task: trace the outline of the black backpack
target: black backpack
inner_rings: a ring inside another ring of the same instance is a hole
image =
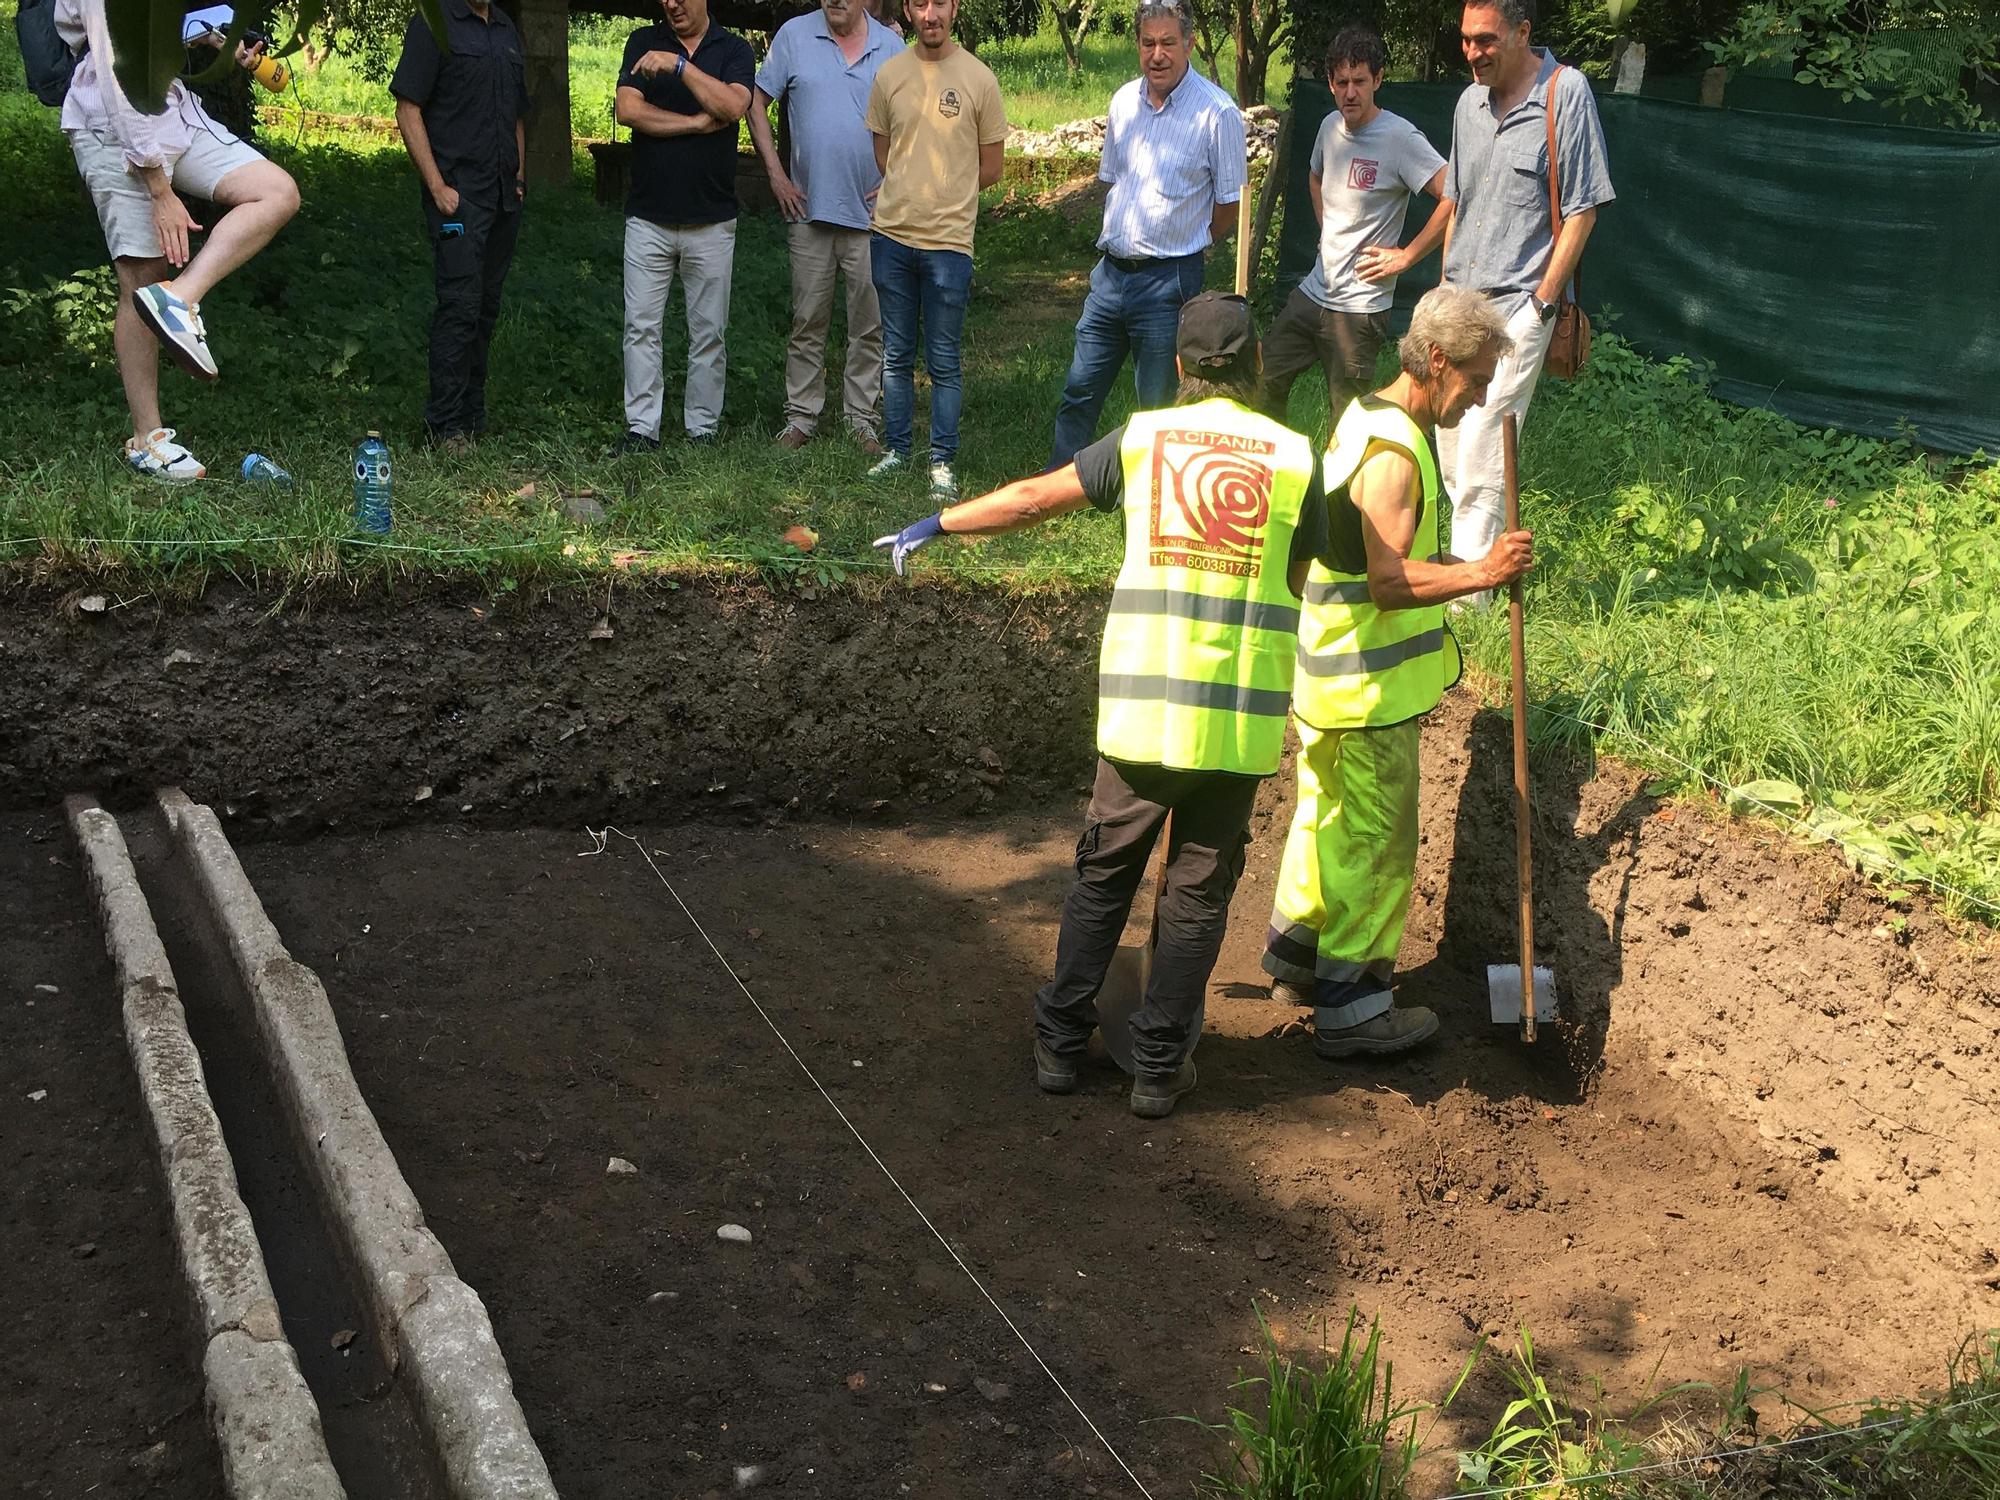
[[[16,18],[16,30],[28,87],[45,106],[60,106],[65,100],[73,74],[80,60],[80,54],[72,52],[59,33],[53,14],[54,0],[20,0]]]

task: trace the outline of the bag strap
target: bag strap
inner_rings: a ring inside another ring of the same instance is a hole
[[[1567,65],[1558,62],[1550,76],[1545,95],[1545,113],[1547,136],[1548,179],[1551,231],[1551,256],[1560,237],[1563,220],[1560,208],[1560,190],[1556,120],[1556,85],[1558,77]],[[1574,300],[1571,294],[1573,287],[1580,289],[1580,270],[1558,292],[1558,305],[1570,303]]]

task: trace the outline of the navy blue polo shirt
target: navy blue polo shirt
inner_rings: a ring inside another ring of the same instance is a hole
[[[521,170],[516,141],[516,124],[528,111],[521,40],[514,22],[496,3],[481,20],[464,0],[443,0],[449,54],[443,50],[420,13],[411,18],[390,87],[392,94],[419,107],[437,166],[447,185],[480,199],[504,185],[500,200],[507,211],[518,206],[512,183]]]
[[[706,133],[659,138],[634,129],[630,187],[625,212],[661,225],[694,225],[727,222],[737,217],[736,174],[738,129],[736,125]],[[636,30],[628,40],[616,87],[636,89],[648,104],[671,113],[692,115],[704,112],[691,90],[669,70],[643,78],[632,73],[633,66],[648,51],[679,53],[712,79],[749,88],[754,84],[755,62],[751,47],[740,37],[712,23],[691,56],[670,25],[662,21]]]

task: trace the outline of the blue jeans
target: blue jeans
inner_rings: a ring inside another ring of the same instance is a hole
[[[1204,254],[1199,252],[1187,256],[1143,262],[1137,270],[1122,270],[1108,257],[1100,258],[1090,275],[1089,290],[1076,330],[1074,353],[1056,418],[1050,469],[1061,467],[1092,441],[1103,405],[1130,350],[1134,358],[1138,410],[1151,410],[1171,406],[1177,386],[1175,355],[1179,310],[1202,289]]]
[[[906,458],[911,450],[915,399],[914,372],[919,320],[922,325],[925,364],[931,381],[930,442],[932,463],[953,463],[957,452],[962,401],[960,346],[973,269],[972,257],[962,252],[914,249],[876,232],[871,240],[871,277],[879,298],[883,351],[884,445]]]

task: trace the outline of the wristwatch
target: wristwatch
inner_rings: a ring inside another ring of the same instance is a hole
[[[1544,302],[1531,293],[1529,299],[1537,314],[1540,322],[1548,323],[1554,320],[1558,311],[1558,305],[1553,302]]]
[[[686,54],[680,53],[676,53],[677,60],[674,78],[679,79],[684,71],[687,64],[687,58]]]

